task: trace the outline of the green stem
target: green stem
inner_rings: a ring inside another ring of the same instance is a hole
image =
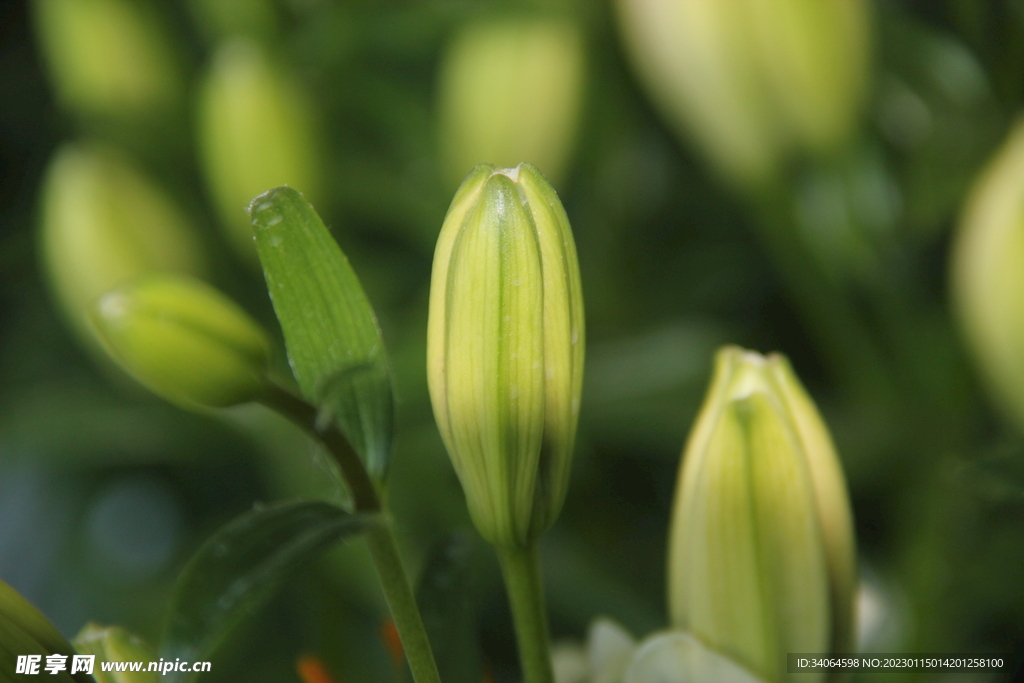
[[[535,544],[525,548],[497,548],[515,627],[523,676],[526,683],[553,683],[554,678],[549,647],[549,636],[540,569],[539,547]]]
[[[315,407],[276,384],[268,384],[259,402],[291,420],[308,434],[320,442],[334,458],[339,467],[352,496],[355,510],[359,512],[379,512],[382,507],[375,487],[360,459],[346,438],[331,421],[322,424],[319,413]]]
[[[440,683],[440,677],[416,601],[396,544],[390,521],[383,514],[381,524],[370,527],[366,534],[367,544],[415,682],[420,683]],[[364,466],[346,438],[333,423],[322,423],[316,408],[277,385],[269,384],[261,400],[264,405],[286,416],[324,445],[337,462],[352,495],[356,512],[380,512],[382,507],[377,491]]]
[[[381,525],[368,531],[366,535],[367,544],[385,594],[387,603],[401,639],[404,652],[416,683],[441,683],[429,640],[426,633],[413,591],[406,576],[390,525]]]

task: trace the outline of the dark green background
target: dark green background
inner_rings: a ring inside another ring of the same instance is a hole
[[[564,513],[544,543],[552,629],[557,638],[581,638],[592,616],[610,614],[639,636],[664,625],[665,537],[680,449],[706,385],[713,349],[725,342],[787,354],[831,424],[849,478],[863,569],[887,594],[894,614],[885,651],[1011,652],[1024,661],[1024,438],[1000,421],[977,384],[949,311],[946,279],[949,239],[965,190],[1020,110],[1024,93],[1024,2],[915,1],[876,2],[874,83],[857,140],[845,154],[827,162],[795,163],[776,194],[759,203],[745,201],[721,185],[687,141],[679,141],[654,112],[626,64],[607,2],[576,3],[588,40],[588,85],[575,155],[561,193],[576,235],[586,301],[589,356],[574,473]],[[28,6],[7,0],[0,9],[0,575],[44,610],[70,636],[88,619],[120,624],[156,640],[174,575],[207,534],[257,501],[331,493],[335,486],[285,427],[257,415],[236,415],[226,422],[185,414],[138,389],[82,352],[55,312],[36,254],[37,186],[50,154],[61,141],[99,134],[129,147],[188,209],[215,255],[215,281],[277,333],[261,276],[231,254],[219,232],[198,172],[188,115],[161,142],[90,128],[56,106],[35,48]],[[432,112],[437,56],[453,30],[472,15],[508,5],[453,2],[338,2],[319,0],[282,6],[277,47],[311,89],[326,121],[326,203],[317,207],[352,261],[379,316],[396,374],[398,429],[389,499],[415,572],[431,545],[468,522],[460,491],[433,424],[423,375],[426,297],[433,243],[452,192],[439,178]],[[385,611],[357,543],[295,576],[281,596],[216,660],[209,681],[295,681],[294,662],[300,652],[314,652],[345,681],[386,680],[393,673],[378,631]],[[846,241],[826,254],[812,235],[797,232],[785,254],[764,247],[759,227],[783,218],[799,193],[822,183],[850,201]],[[480,547],[477,591],[484,659],[499,681],[516,680],[511,626],[488,549]],[[157,2],[194,81],[211,50],[180,3]],[[911,141],[888,114],[894,87],[909,89],[927,108],[932,127]],[[865,178],[884,182],[893,199],[890,216],[871,226],[858,222],[856,184]],[[964,103],[943,88],[948,56],[973,63],[980,95]],[[947,680],[926,674],[872,675],[861,680]],[[855,331],[822,310],[822,302],[851,313]],[[969,681],[1013,680],[982,675]]]

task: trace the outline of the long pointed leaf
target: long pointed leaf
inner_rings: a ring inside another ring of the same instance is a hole
[[[290,362],[303,394],[333,418],[365,461],[370,472],[379,479],[383,477],[391,445],[393,422],[393,394],[385,350],[375,315],[348,260],[310,204],[295,190],[282,186],[256,197],[250,207],[257,248],[273,305],[283,331]]]
[[[235,519],[212,536],[196,553],[180,575],[171,600],[170,615],[161,650],[163,659],[179,659],[205,662],[240,622],[270,599],[284,578],[341,538],[360,532],[375,520],[373,516],[352,515],[335,506],[320,502],[289,502],[251,511]],[[195,674],[178,673],[170,675],[170,683],[194,680]]]
[[[58,654],[67,656],[65,671],[55,675],[42,674],[55,681],[66,683],[94,683],[92,676],[81,673],[70,676],[71,655],[76,651],[39,610],[5,582],[0,581],[0,683],[23,680],[21,676],[14,673],[16,669],[16,659],[18,655],[39,655],[43,656],[40,672],[45,664],[45,655]]]

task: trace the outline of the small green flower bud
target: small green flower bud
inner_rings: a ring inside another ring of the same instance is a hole
[[[72,643],[79,654],[96,656],[92,674],[97,683],[157,683],[161,673],[144,671],[149,663],[158,660],[152,648],[139,638],[119,627],[103,627],[90,623],[83,627]],[[143,662],[143,671],[134,672],[102,671],[101,662]]]
[[[126,0],[35,0],[35,16],[40,48],[47,62],[58,97],[66,107],[84,116],[119,120],[154,116],[175,105],[182,91],[182,80],[171,43],[145,4]]]
[[[201,156],[207,181],[222,223],[241,253],[255,261],[256,255],[247,207],[254,196],[282,185],[293,187],[314,201],[318,195],[319,164],[311,104],[295,80],[272,61],[256,43],[238,37],[224,45],[215,55],[201,91],[199,124]]]
[[[710,389],[686,445],[676,493],[669,548],[669,606],[673,627],[688,631],[713,649],[733,658],[769,682],[784,680],[786,652],[848,652],[853,646],[853,605],[856,584],[855,553],[852,518],[841,467],[826,426],[786,360],[779,355],[763,356],[729,346],[719,352]]]
[[[952,294],[965,336],[987,386],[1001,409],[1019,428],[1024,429],[1024,121],[1018,123],[1003,147],[977,181],[966,205],[952,251]]]
[[[110,149],[92,145],[68,144],[59,149],[52,159],[44,177],[42,195],[42,253],[51,289],[73,328],[87,345],[94,347],[95,342],[88,319],[90,309],[98,297],[127,280],[150,272],[174,272],[199,276],[204,271],[204,256],[191,224],[171,198],[124,157]]]
[[[439,95],[441,135],[441,149],[445,155],[445,165],[454,185],[467,169],[482,161],[502,167],[515,165],[521,159],[531,159],[557,185],[567,166],[576,130],[582,98],[585,62],[581,35],[572,24],[556,19],[505,18],[500,20],[470,22],[460,31],[449,46],[441,68]]]
[[[789,156],[795,152],[827,153],[850,137],[862,107],[868,81],[870,44],[868,6],[863,0],[643,0],[618,0],[620,21],[634,66],[668,120],[682,133],[689,134],[728,179],[742,186],[759,186],[779,173]]]
[[[184,407],[226,407],[258,398],[264,387],[269,351],[267,336],[260,326],[232,301],[214,289],[198,281],[169,276],[152,276],[136,283],[129,283],[101,297],[95,308],[94,321],[106,349],[133,377],[156,394]]]
[[[579,269],[568,219],[552,187],[535,167],[522,163],[511,170],[479,165],[457,191],[440,233],[434,259],[430,298],[427,347],[428,381],[437,424],[466,494],[468,508],[479,531],[489,542],[502,547],[528,546],[556,520],[565,496],[578,417],[584,357],[584,321]]]

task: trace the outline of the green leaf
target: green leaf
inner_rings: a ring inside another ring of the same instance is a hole
[[[483,674],[483,667],[478,638],[477,619],[477,596],[472,587],[476,568],[473,538],[467,533],[454,533],[435,546],[429,557],[417,590],[417,600],[433,651],[441,679],[447,683],[479,683]]]
[[[18,655],[42,655],[40,672],[43,673],[47,655],[58,654],[67,656],[65,671],[54,675],[42,673],[50,680],[60,683],[94,683],[92,676],[81,673],[69,675],[71,658],[75,651],[67,641],[38,609],[7,584],[0,580],[0,683],[23,681],[23,676],[14,673]]]
[[[295,190],[282,186],[256,197],[249,207],[256,243],[273,306],[282,327],[290,362],[303,394],[335,420],[375,477],[383,478],[391,445],[394,405],[385,349],[375,315],[350,264],[311,205]]]
[[[74,678],[69,674],[71,658],[65,660],[66,670],[53,676],[45,672],[46,656],[52,653],[18,624],[10,620],[5,615],[0,615],[0,683],[21,683],[28,679],[24,674],[15,674],[18,655],[41,655],[38,674],[57,683],[94,683],[92,677],[84,674],[76,674]],[[59,653],[71,655],[71,650]]]
[[[237,625],[272,597],[280,583],[293,571],[313,558],[340,538],[361,532],[376,519],[372,516],[350,514],[335,506],[321,502],[288,502],[253,510],[235,519],[210,537],[191,559],[179,577],[171,599],[169,620],[160,652],[164,659],[180,658],[191,661],[206,661]],[[187,673],[175,673],[168,679],[170,683],[194,680],[195,676]]]

